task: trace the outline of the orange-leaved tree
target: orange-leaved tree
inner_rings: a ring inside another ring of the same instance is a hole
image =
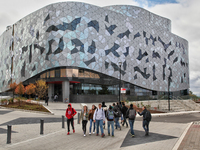
[[[24,94],[25,93],[25,89],[23,83],[21,81],[17,86],[15,90],[15,93],[20,95],[20,96]],[[20,105],[20,98],[19,100],[19,107]]]
[[[46,83],[46,81],[45,81],[41,79],[41,80],[36,81],[36,90],[35,88],[36,94],[38,95],[39,101],[41,97],[42,99],[46,94],[48,87]]]
[[[9,85],[11,90],[12,90],[13,94],[13,102],[14,100],[14,92],[17,86],[17,84],[18,83],[14,82]]]
[[[26,85],[25,91],[27,95],[28,93],[29,97],[29,99],[31,94],[35,94],[35,90],[36,86],[32,83],[30,83],[27,87]]]

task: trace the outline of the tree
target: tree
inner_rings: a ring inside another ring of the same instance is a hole
[[[191,91],[189,91],[189,95],[192,100],[196,102],[199,98],[197,95],[193,94],[193,92]]]
[[[17,86],[15,90],[15,93],[20,95],[20,96],[24,94],[25,93],[25,89],[23,83],[21,81]],[[19,107],[20,105],[20,98],[19,100]]]
[[[14,100],[14,92],[17,86],[17,84],[18,83],[14,82],[9,85],[11,90],[13,91],[13,102]]]
[[[41,80],[36,81],[36,86],[35,91],[38,96],[39,99],[45,96],[46,94],[46,90],[47,92],[48,87],[46,83],[46,81],[45,81],[41,79]]]
[[[27,86],[26,86],[25,90],[26,94],[30,95],[29,96],[29,98],[31,94],[35,94],[35,92],[36,86],[33,84],[31,83]]]

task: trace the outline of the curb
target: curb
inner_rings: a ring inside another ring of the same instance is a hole
[[[194,123],[192,122],[191,122],[184,131],[181,136],[176,143],[172,150],[177,150],[179,147],[184,138],[192,124]]]
[[[187,114],[196,113],[200,113],[200,111],[185,111],[183,112],[174,112],[164,113],[156,114],[152,114],[152,116],[156,117],[167,116],[178,115]]]
[[[43,107],[44,107],[53,115],[54,115],[54,111],[53,113],[50,109],[43,105]]]

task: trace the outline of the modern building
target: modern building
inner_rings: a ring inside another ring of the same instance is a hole
[[[121,5],[101,7],[79,2],[63,2],[49,5],[34,12],[23,18],[14,24],[7,27],[7,29],[0,37],[0,48],[1,52],[0,57],[0,93],[9,90],[9,84],[14,81],[18,83],[21,81],[26,85],[40,79],[45,79],[49,87],[48,92],[49,97],[50,96],[58,93],[60,101],[64,101],[65,98],[69,98],[70,102],[90,102],[113,101],[118,101],[119,89],[119,83],[122,88],[126,88],[126,94],[122,94],[121,99],[136,100],[153,99],[157,99],[161,98],[167,94],[169,90],[173,96],[179,96],[188,95],[189,83],[188,41],[172,33],[171,32],[171,21],[167,19],[152,13],[142,8],[126,5]]]

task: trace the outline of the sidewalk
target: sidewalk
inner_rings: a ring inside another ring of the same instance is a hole
[[[76,133],[71,133],[71,135],[67,135],[66,126],[65,122],[65,129],[61,129],[61,116],[64,115],[68,104],[64,103],[52,103],[50,102],[47,108],[54,112],[54,115],[41,114],[37,113],[17,111],[13,111],[5,109],[0,109],[0,150],[9,150],[13,149],[20,150],[34,149],[43,150],[47,149],[48,150],[55,149],[59,150],[66,149],[89,149],[93,148],[97,149],[134,149],[147,150],[151,149],[156,150],[168,150],[173,149],[179,139],[183,133],[190,123],[186,123],[173,121],[165,122],[168,119],[164,116],[158,117],[154,116],[150,124],[150,136],[146,137],[144,136],[144,132],[142,126],[142,117],[137,117],[134,124],[135,134],[135,138],[131,138],[129,134],[129,128],[123,127],[121,131],[119,130],[115,130],[115,137],[107,136],[107,126],[104,131],[106,136],[103,138],[93,135],[89,136],[88,134],[89,124],[87,124],[87,136],[83,138],[82,125],[77,123],[77,114],[74,122],[75,126]],[[12,124],[12,135],[11,144],[6,144],[6,140],[7,136],[6,134],[7,124]],[[44,119],[44,135],[40,135],[40,119]],[[80,104],[71,104],[78,112],[81,110]],[[92,104],[88,104],[90,110]],[[106,103],[107,106],[113,103]],[[176,116],[171,116],[175,119],[176,119]],[[171,118],[170,115],[166,117]]]
[[[200,150],[200,120],[199,122],[195,122],[195,123],[191,125],[185,136],[178,149],[179,150]]]

